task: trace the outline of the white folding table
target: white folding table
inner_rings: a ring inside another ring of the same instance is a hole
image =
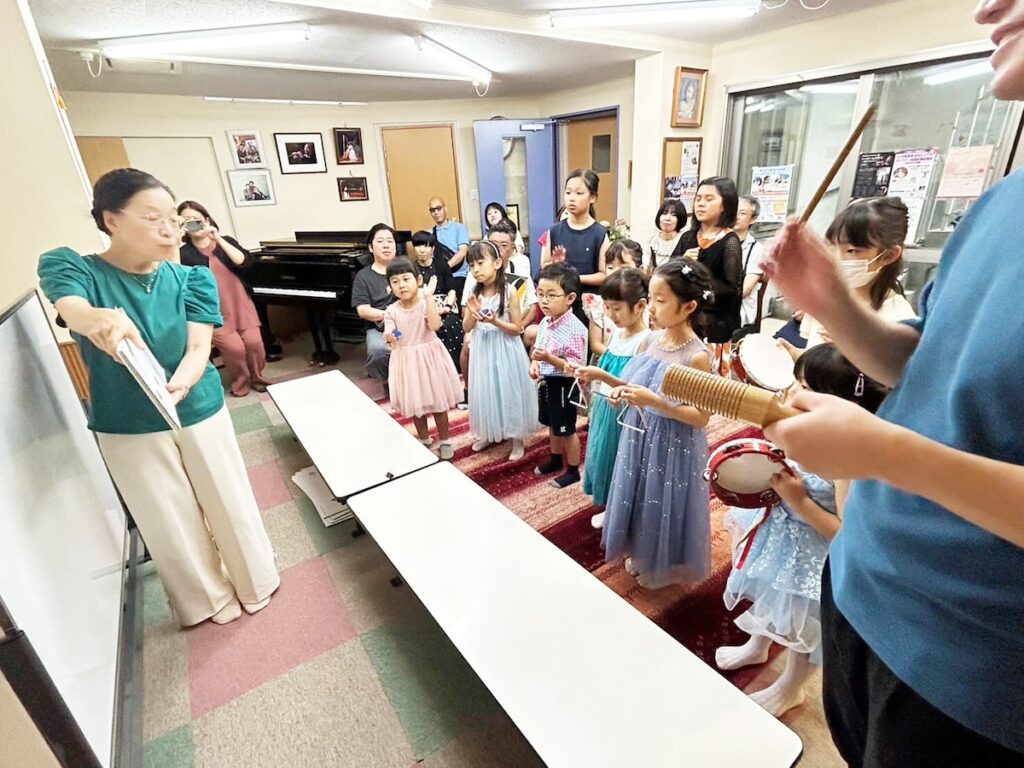
[[[455,468],[443,463],[351,497],[348,502],[360,521],[549,768],[609,767],[790,768],[801,755],[802,743],[797,736]]]
[[[330,371],[269,386],[268,392],[335,498],[344,503],[352,495],[375,487],[437,463],[440,459],[411,435],[382,408],[338,370]],[[346,510],[324,521],[327,526],[351,516]]]

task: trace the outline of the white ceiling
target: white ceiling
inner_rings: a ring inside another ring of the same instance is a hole
[[[30,0],[30,6],[59,84],[64,90],[95,90],[111,92],[370,101],[461,98],[474,96],[471,83],[245,67],[185,62],[179,75],[119,73],[117,61],[98,78],[91,77],[82,58],[70,49],[94,48],[99,39],[269,23],[304,21],[313,26],[311,40],[256,50],[212,50],[208,56],[320,66],[458,74],[457,66],[418,51],[411,37],[421,33],[465,55],[495,73],[489,97],[524,97],[593,84],[633,74],[633,62],[653,49],[651,45],[632,47],[594,42],[598,34],[566,34],[566,39],[552,38],[546,26],[540,36],[534,18],[549,9],[601,3],[584,0],[508,0],[499,4],[482,0],[444,0],[434,5],[445,23],[433,22],[407,2],[391,2],[397,16],[379,15],[381,6],[349,5],[332,0],[299,0],[303,5],[273,0],[76,0]],[[787,6],[775,11],[764,10],[752,19],[726,24],[635,30],[640,33],[660,35],[664,44],[676,41],[711,42],[757,33],[819,17],[879,4],[885,0],[831,0],[823,11],[803,11],[798,0],[790,0]],[[477,11],[486,11],[487,29],[481,28]],[[451,21],[462,13],[466,22]]]

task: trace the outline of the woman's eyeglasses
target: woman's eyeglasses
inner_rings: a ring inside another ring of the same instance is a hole
[[[149,226],[154,229],[158,229],[166,224],[171,230],[180,231],[185,227],[186,220],[179,216],[166,216],[153,212],[142,214],[126,209],[122,209],[121,213],[129,213],[145,222]]]

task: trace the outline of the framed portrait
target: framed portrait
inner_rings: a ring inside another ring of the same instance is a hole
[[[274,133],[275,141],[282,174],[326,173],[327,169],[321,133]]]
[[[267,166],[267,159],[259,133],[253,130],[228,130],[227,134],[233,161],[235,168],[262,167]]]
[[[237,207],[277,205],[269,169],[241,169],[227,171],[227,177],[233,203]]]
[[[693,200],[700,178],[700,170],[702,150],[702,138],[690,137],[688,138],[665,138],[663,146],[662,181],[660,193],[663,199]]]
[[[702,125],[706,90],[707,70],[676,67],[673,93],[671,126],[675,128],[696,128]]]
[[[361,129],[335,128],[333,130],[337,162],[340,165],[364,164],[364,154],[361,136]]]
[[[508,204],[505,206],[508,217],[515,225],[518,231],[520,229],[519,212],[519,204]]]
[[[341,177],[337,179],[339,198],[340,202],[364,201],[368,200],[367,181],[365,177]]]

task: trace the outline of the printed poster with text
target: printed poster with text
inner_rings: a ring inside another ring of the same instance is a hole
[[[869,153],[861,153],[858,158],[852,194],[854,199],[884,196],[889,194],[889,186],[895,153],[891,152],[873,152]]]
[[[969,147],[956,147],[948,149],[937,195],[938,198],[977,198],[983,193],[994,149],[993,144]]]
[[[889,185],[889,195],[899,197],[908,208],[909,222],[906,244],[913,244],[916,240],[935,164],[939,154],[938,149],[925,149],[921,150],[907,150],[895,153]]]
[[[751,195],[757,198],[761,205],[761,212],[759,222],[764,223],[784,223],[789,211],[789,205],[794,165],[754,167],[752,171]]]

